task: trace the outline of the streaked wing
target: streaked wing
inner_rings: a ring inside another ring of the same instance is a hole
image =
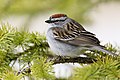
[[[82,35],[80,35],[74,39],[72,40],[66,41],[70,44],[74,45],[78,46],[77,45],[79,46],[82,45],[80,46],[84,45],[82,46],[93,45],[100,45],[100,41],[95,37],[94,36],[86,35],[80,34]]]
[[[76,36],[77,38],[79,34],[73,33],[71,33],[62,28],[58,27],[54,27],[56,28],[52,28],[52,31],[55,39],[63,41],[73,40]]]
[[[76,32],[80,34],[91,35],[91,36],[95,36],[96,35],[92,33],[85,30],[82,25],[75,21],[71,19],[71,22],[70,22],[63,26],[64,29],[70,33]]]
[[[86,44],[97,45],[99,45],[100,42],[95,36],[86,34],[81,34],[81,32],[77,30],[71,31],[67,31],[66,29],[58,27],[52,29],[53,33],[55,39],[63,42],[69,44],[78,46]]]

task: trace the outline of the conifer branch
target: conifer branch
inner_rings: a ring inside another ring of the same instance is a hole
[[[85,57],[72,57],[74,58],[69,57],[59,56],[55,55],[55,56],[51,54],[44,54],[46,55],[43,55],[47,57],[47,61],[51,61],[54,63],[52,64],[66,63],[83,63],[87,64],[95,62],[96,60],[91,58]],[[12,60],[10,61],[15,60],[21,56],[24,55],[30,51],[34,50],[36,47],[37,46],[33,46],[23,52],[19,53],[18,53],[11,59]]]
[[[98,61],[96,60],[91,58],[85,57],[72,57],[74,58],[68,57],[58,56],[48,55],[48,61],[52,61],[53,63],[53,64],[66,63],[81,63],[88,64]]]

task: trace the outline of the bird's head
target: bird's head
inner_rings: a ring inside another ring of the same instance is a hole
[[[60,27],[64,25],[66,22],[67,24],[69,17],[68,19],[67,15],[63,14],[53,14],[55,15],[51,15],[48,21],[47,19],[45,22],[52,25],[52,27]]]

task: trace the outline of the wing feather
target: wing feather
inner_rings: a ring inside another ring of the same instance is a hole
[[[100,42],[95,36],[93,33],[86,31],[84,28],[80,28],[83,26],[79,26],[77,23],[77,25],[71,22],[67,24],[62,28],[60,27],[56,27],[52,29],[54,36],[55,39],[62,42],[69,44],[78,46],[83,45],[99,45],[100,43]]]

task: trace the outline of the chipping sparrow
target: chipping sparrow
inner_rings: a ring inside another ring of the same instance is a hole
[[[96,35],[90,32],[85,30],[79,23],[72,19],[68,17],[66,16],[68,15],[62,14],[55,14],[51,16],[50,16],[49,20],[44,21],[49,24],[50,24],[50,26],[47,31],[46,38],[47,36],[48,43],[51,49],[56,55],[63,56],[77,57],[82,54],[83,54],[82,51],[85,50],[96,50],[104,52],[111,55],[115,55],[109,51],[105,50],[105,48],[104,47],[100,45],[100,41],[94,36]]]

